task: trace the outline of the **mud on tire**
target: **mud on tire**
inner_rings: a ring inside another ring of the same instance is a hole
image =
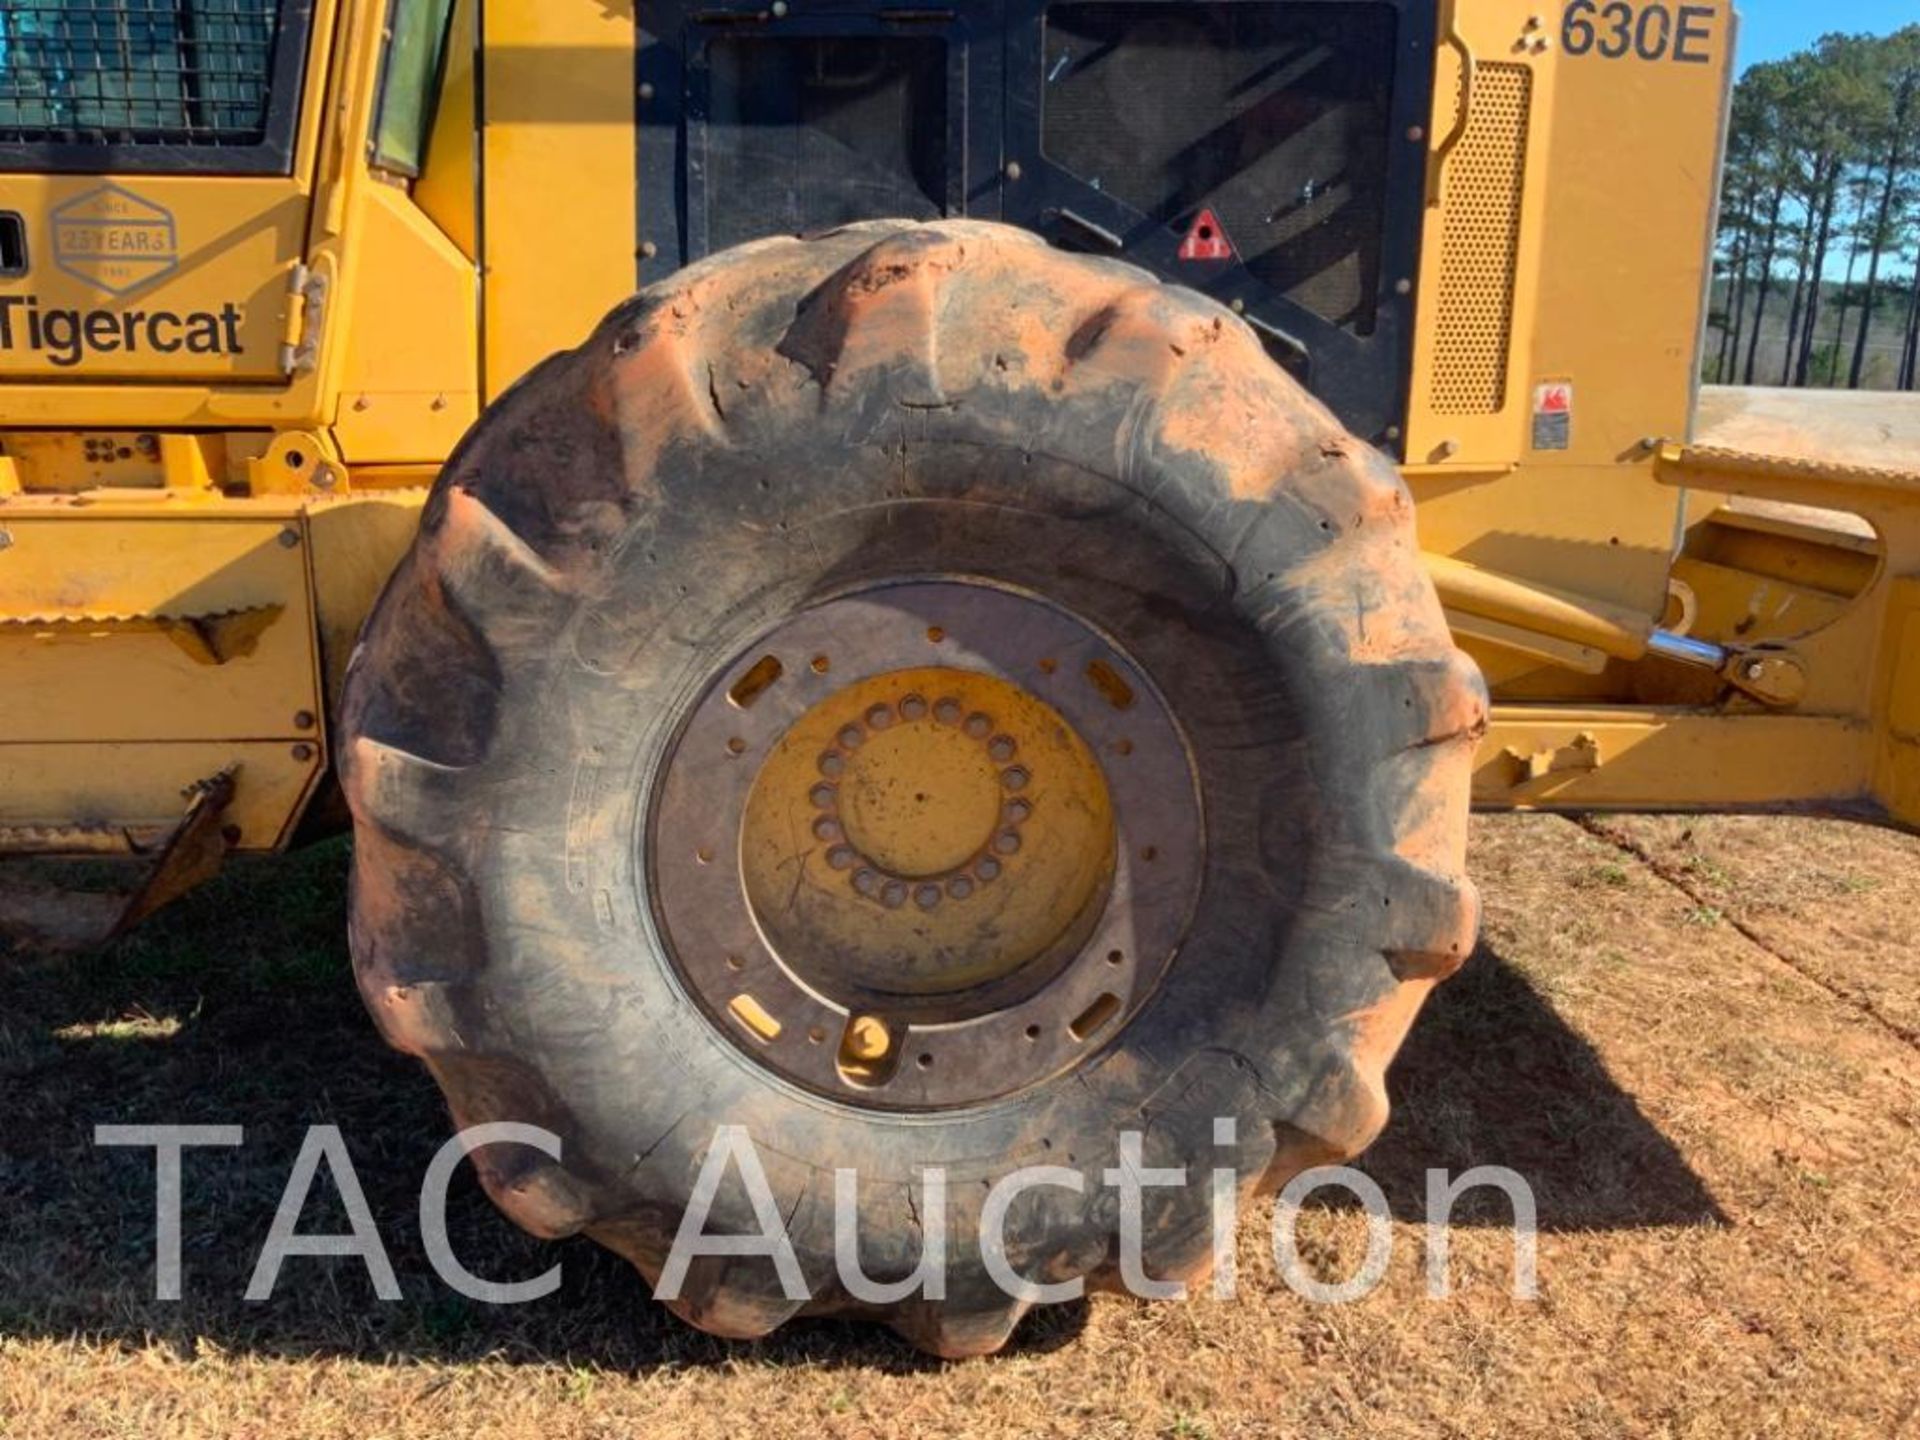
[[[949,1356],[997,1349],[1027,1307],[990,1281],[978,1250],[978,1211],[995,1178],[1035,1162],[1080,1171],[1085,1190],[1035,1189],[1013,1210],[1005,1240],[1012,1267],[1035,1280],[1117,1287],[1117,1211],[1102,1181],[1123,1130],[1143,1132],[1146,1164],[1190,1168],[1188,1187],[1147,1190],[1145,1267],[1154,1276],[1198,1279],[1211,1261],[1206,1172],[1232,1163],[1247,1189],[1359,1153],[1386,1122],[1383,1074],[1424,997],[1471,949],[1477,906],[1463,869],[1469,763],[1487,704],[1479,676],[1453,646],[1417,557],[1411,501],[1395,470],[1274,367],[1247,326],[1213,303],[1126,266],[1058,253],[1022,232],[974,222],[884,223],[745,246],[688,269],[619,306],[580,348],[549,360],[494,405],[443,470],[413,548],[370,618],[345,687],[340,765],[357,824],[351,926],[358,985],[385,1038],[428,1065],[460,1126],[516,1119],[559,1134],[562,1158],[496,1145],[475,1155],[487,1192],[519,1225],[544,1236],[590,1233],[656,1281],[717,1125],[745,1126],[766,1169],[811,1293],[792,1301],[763,1259],[698,1259],[672,1308],[720,1335],[760,1336],[796,1313],[872,1313],[834,1278],[833,1169],[860,1170],[862,1269],[877,1280],[910,1275],[924,1240],[915,1200],[922,1167],[947,1168],[947,1294],[881,1308],[879,1318],[920,1346]],[[981,1105],[908,1115],[808,1093],[755,1065],[679,984],[655,915],[641,838],[662,757],[703,687],[773,625],[823,598],[902,576],[964,577],[1045,597],[1115,638],[1154,680],[1188,739],[1205,830],[1193,921],[1151,999],[1071,1073]],[[738,1188],[723,1187],[709,1232],[758,1230]],[[1216,1147],[1215,1118],[1236,1120],[1238,1146]]]

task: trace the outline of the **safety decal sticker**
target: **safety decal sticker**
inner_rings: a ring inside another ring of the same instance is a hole
[[[1570,448],[1575,387],[1569,381],[1550,381],[1538,385],[1534,391],[1532,414],[1532,448],[1537,451],[1564,451]]]
[[[1210,208],[1202,208],[1192,222],[1177,252],[1180,261],[1221,261],[1235,259],[1235,251],[1222,226]]]

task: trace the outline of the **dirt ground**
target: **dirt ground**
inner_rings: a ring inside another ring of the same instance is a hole
[[[1242,1225],[1239,1298],[1152,1306],[1106,1298],[1033,1316],[1005,1356],[949,1366],[920,1357],[879,1331],[809,1322],[756,1345],[729,1345],[687,1330],[650,1303],[639,1280],[586,1243],[538,1246],[497,1219],[463,1174],[453,1201],[455,1249],[480,1273],[511,1278],[564,1262],[561,1293],[513,1310],[471,1306],[434,1280],[418,1241],[415,1186],[446,1125],[427,1077],[378,1046],[350,988],[341,924],[344,849],[336,844],[228,877],[109,951],[72,961],[13,960],[0,1029],[0,1433],[9,1436],[707,1436],[860,1435],[1887,1436],[1920,1435],[1920,841],[1846,825],[1798,820],[1497,817],[1476,822],[1473,860],[1489,903],[1482,949],[1428,1009],[1395,1072],[1396,1119],[1363,1165],[1391,1197],[1396,1241],[1387,1283],[1351,1307],[1308,1306],[1276,1282],[1262,1205]],[[293,1259],[271,1303],[241,1299],[304,1126],[341,1125],[406,1296],[379,1304],[358,1261]],[[1540,1202],[1539,1298],[1507,1295],[1510,1236],[1497,1203],[1462,1205],[1451,1298],[1425,1297],[1421,1240],[1425,1167],[1506,1164],[1528,1176]],[[190,1154],[183,1302],[153,1300],[151,1155],[92,1147],[95,1124],[162,1119],[245,1125],[243,1148]],[[1331,1202],[1302,1216],[1301,1251],[1325,1275],[1345,1274],[1364,1251],[1364,1217]]]

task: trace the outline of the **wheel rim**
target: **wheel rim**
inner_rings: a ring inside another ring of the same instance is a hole
[[[819,604],[777,626],[715,676],[682,724],[661,771],[644,831],[656,913],[679,979],[741,1053],[803,1087],[857,1105],[891,1109],[942,1109],[1005,1097],[1083,1062],[1116,1036],[1155,992],[1190,920],[1201,874],[1201,819],[1190,753],[1170,710],[1136,662],[1082,620],[1033,595],[968,581],[890,583]]]

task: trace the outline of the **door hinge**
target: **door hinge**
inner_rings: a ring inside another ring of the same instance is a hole
[[[328,284],[326,273],[297,261],[289,275],[285,316],[280,339],[279,358],[282,373],[289,376],[308,373],[315,367],[324,315]]]

